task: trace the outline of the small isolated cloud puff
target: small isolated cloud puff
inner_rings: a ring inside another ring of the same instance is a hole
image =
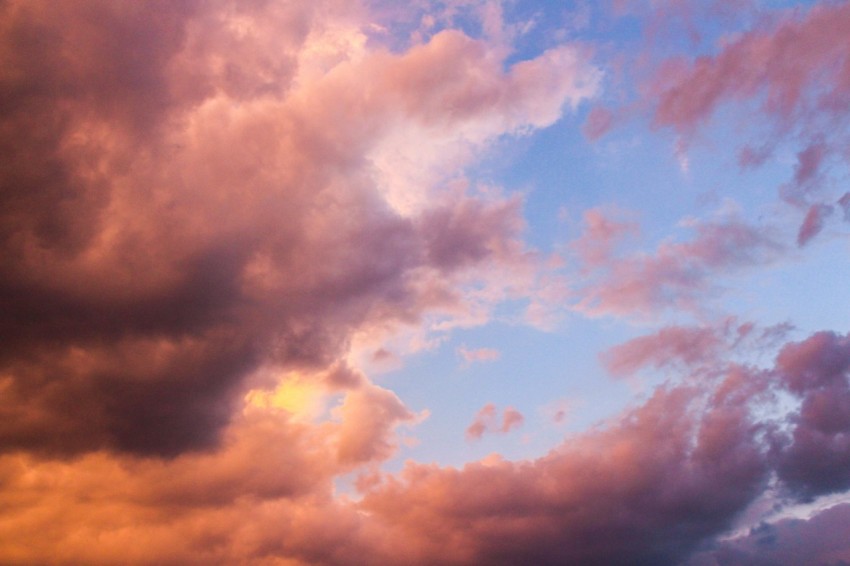
[[[468,349],[465,345],[461,345],[456,351],[458,355],[463,361],[464,365],[467,365],[478,362],[491,362],[499,360],[501,356],[501,354],[499,350],[491,348]]]
[[[498,414],[498,409],[494,404],[488,403],[477,413],[473,421],[467,429],[466,434],[467,439],[472,440],[480,440],[486,432],[505,434],[516,428],[520,427],[524,422],[524,417],[519,411],[514,408],[509,406],[504,409],[501,421],[499,423]]]

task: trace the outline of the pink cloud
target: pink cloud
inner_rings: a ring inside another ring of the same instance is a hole
[[[702,328],[666,327],[654,334],[633,339],[617,346],[605,352],[600,356],[607,370],[615,376],[629,376],[646,366],[663,367],[680,361],[687,366],[692,366],[702,362],[712,361],[723,344],[722,339],[714,329],[709,327]]]
[[[525,420],[523,415],[517,410],[512,407],[506,407],[503,413],[503,417],[502,424],[499,431],[503,433],[507,433],[514,429],[523,425]]]
[[[594,107],[589,113],[583,128],[584,134],[592,141],[599,139],[607,133],[613,125],[614,119],[613,113],[608,109],[600,107]]]
[[[697,332],[668,330],[615,350],[613,366],[622,372],[676,358],[716,368],[705,383],[670,384],[607,424],[572,438],[538,459],[512,462],[493,457],[459,469],[410,463],[401,474],[380,473],[378,466],[398,450],[398,428],[417,419],[401,400],[344,361],[357,332],[417,324],[432,312],[470,309],[508,297],[497,276],[528,264],[519,199],[433,182],[414,186],[430,198],[404,208],[405,181],[446,169],[456,172],[493,139],[552,124],[564,111],[595,92],[598,76],[581,49],[559,45],[531,60],[510,63],[503,48],[449,29],[414,47],[390,50],[365,37],[366,7],[351,2],[237,3],[31,2],[0,6],[4,97],[0,133],[4,159],[0,213],[0,390],[0,562],[31,564],[300,564],[675,563],[723,532],[774,476],[791,497],[806,498],[847,487],[848,337],[825,333],[784,346],[772,370],[729,363],[723,348]],[[584,292],[592,312],[631,312],[698,302],[714,275],[767,260],[777,247],[763,232],[733,220],[697,226],[694,240],[661,244],[653,255],[622,255],[616,246],[631,228],[589,212],[586,239],[574,249],[596,280]],[[292,374],[329,408],[329,419],[299,415],[293,406],[273,404],[281,374]],[[470,438],[515,431],[525,420],[517,409],[483,406],[466,432]],[[756,420],[757,408],[779,390],[799,399],[779,427]],[[361,473],[361,501],[335,494],[335,480],[348,473]],[[403,135],[415,131],[414,150],[402,147],[387,170],[382,160]],[[812,154],[801,178],[815,179],[823,164]],[[838,108],[844,99],[825,93],[824,109]],[[488,33],[504,33],[491,13]]]
[[[463,311],[502,300],[500,271],[532,264],[521,238],[521,201],[467,188],[442,192],[442,180],[415,185],[420,194],[434,194],[420,206],[401,210],[392,191],[406,191],[380,165],[384,150],[395,146],[399,131],[418,133],[417,144],[395,156],[392,172],[416,178],[423,148],[436,148],[427,161],[435,170],[462,167],[478,148],[500,136],[552,124],[565,108],[594,92],[596,72],[580,49],[560,45],[533,59],[506,65],[500,48],[449,29],[425,43],[396,52],[364,45],[365,8],[339,2],[282,6],[220,3],[130,7],[97,1],[57,7],[39,1],[3,5],[3,42],[10,54],[3,80],[11,97],[3,112],[4,184],[15,188],[2,199],[3,276],[0,369],[11,381],[0,407],[11,416],[0,425],[0,438],[6,446],[68,452],[108,449],[166,456],[215,446],[248,389],[263,384],[249,383],[265,363],[304,369],[335,387],[357,387],[361,380],[351,372],[327,372],[344,357],[352,335],[361,328],[414,323],[432,309]],[[472,299],[457,283],[462,273],[478,273],[479,294]],[[44,37],[50,50],[28,38]]]
[[[480,439],[483,435],[492,425],[492,423],[496,417],[497,412],[496,405],[489,403],[477,412],[473,421],[467,429],[466,432],[467,439]]]
[[[465,346],[461,346],[457,350],[458,355],[463,359],[464,363],[469,364],[477,362],[489,362],[498,360],[501,356],[501,354],[498,350],[491,348],[482,348],[469,350]]]
[[[516,239],[523,225],[520,209],[520,201],[516,198],[502,201],[488,202],[472,198],[467,198],[454,203],[451,208],[447,207],[434,208],[423,214],[420,229],[427,239],[426,243],[428,258],[431,264],[447,271],[452,271],[460,266],[474,264],[489,257],[508,258],[515,253]]]
[[[850,443],[847,438],[850,433],[850,383],[847,378],[850,367],[850,337],[828,332],[819,332],[801,342],[784,345],[777,359],[777,372],[790,391],[797,395],[802,403],[799,412],[792,421],[792,432],[780,441],[777,467],[780,478],[805,498],[845,489],[850,485]]]
[[[850,369],[850,339],[831,332],[818,332],[802,342],[787,344],[781,351],[777,359],[777,366],[790,390],[801,394],[814,387],[829,386],[842,383],[846,372]]]
[[[771,155],[771,148],[769,147],[754,148],[749,146],[745,146],[739,151],[738,160],[738,164],[742,169],[755,168],[765,163]]]
[[[717,323],[691,327],[679,326],[666,326],[654,333],[634,338],[601,353],[599,357],[606,369],[613,375],[619,377],[628,377],[648,367],[656,369],[667,369],[676,373],[701,374],[706,370],[716,371],[719,359],[729,357],[738,351],[763,353],[772,351],[778,344],[787,339],[788,333],[793,327],[783,324],[761,328],[750,322],[741,323],[731,316]]]
[[[746,120],[766,123],[770,129],[765,139],[743,146],[738,153],[741,167],[754,167],[766,162],[779,142],[786,141],[800,145],[793,178],[779,188],[782,198],[796,206],[809,206],[810,196],[824,189],[831,165],[829,157],[845,154],[850,144],[845,125],[850,104],[850,46],[845,30],[850,24],[850,10],[845,3],[819,3],[806,10],[795,8],[764,16],[750,29],[723,41],[714,55],[701,56],[690,62],[677,57],[662,64],[650,82],[648,93],[654,108],[655,125],[670,127],[689,138],[724,105],[734,104],[746,112]],[[752,112],[753,105],[758,105],[758,111]]]
[[[287,411],[249,406],[228,426],[220,450],[185,454],[165,460],[98,451],[67,460],[22,453],[0,455],[6,513],[0,525],[0,554],[8,561],[31,563],[55,561],[58,551],[71,562],[261,562],[273,559],[312,564],[356,564],[364,561],[387,564],[425,564],[448,560],[460,564],[488,563],[508,557],[512,563],[623,562],[685,563],[723,531],[758,496],[774,472],[793,499],[833,491],[847,484],[846,450],[840,445],[848,426],[848,337],[829,333],[820,333],[782,347],[773,370],[765,371],[729,362],[723,348],[714,349],[714,377],[660,388],[647,401],[592,431],[570,437],[548,454],[533,460],[510,462],[496,457],[457,468],[409,463],[399,475],[386,474],[361,483],[365,496],[360,503],[332,498],[332,478],[351,464],[338,458],[339,441],[351,433],[354,459],[361,462],[387,455],[386,431],[405,414],[389,392],[373,387],[345,400],[343,423],[295,421]],[[841,556],[847,549],[837,510],[816,518],[817,533],[806,533],[798,556]],[[774,392],[787,389],[803,401],[800,410],[786,405],[789,432],[758,421],[758,413]],[[479,412],[484,428],[514,429],[520,419],[512,408],[500,412],[490,403]],[[708,551],[752,550],[747,540],[726,539]],[[355,415],[373,395],[385,412],[360,418]],[[775,525],[780,550],[795,526],[781,521]],[[731,335],[755,332],[736,324]]]
[[[578,268],[587,274],[582,280],[582,286],[576,291],[583,297],[576,306],[578,310],[592,315],[613,314],[646,314],[669,308],[698,309],[702,301],[716,290],[711,281],[719,274],[730,273],[771,261],[783,248],[766,230],[751,226],[733,218],[718,222],[695,224],[696,235],[691,241],[663,243],[652,254],[634,253],[625,256],[613,253],[614,244],[625,232],[625,227],[604,219],[597,211],[586,218],[585,231],[573,244],[582,261]]]
[[[799,153],[797,165],[795,169],[794,179],[795,185],[802,186],[811,181],[818,175],[821,166],[827,149],[821,141],[811,144]]]
[[[810,242],[815,236],[821,232],[824,226],[825,219],[831,214],[833,210],[831,206],[822,204],[815,204],[810,207],[800,228],[798,233],[797,242],[799,246],[804,246]]]
[[[826,445],[834,452],[818,454],[823,466],[799,466],[799,470],[817,470],[806,484],[788,472],[797,457],[801,435],[794,431],[792,444],[785,444],[779,431],[757,423],[752,409],[770,400],[785,384],[771,373],[724,361],[723,347],[714,352],[715,377],[688,384],[660,388],[645,404],[629,411],[603,429],[573,437],[546,456],[532,461],[511,463],[501,460],[469,464],[460,470],[410,464],[402,475],[368,492],[363,505],[373,513],[395,523],[418,525],[421,545],[434,555],[448,552],[462,563],[486,562],[509,553],[512,562],[561,563],[651,561],[657,563],[683,563],[706,541],[729,526],[732,520],[762,493],[764,483],[776,469],[794,497],[805,499],[816,484],[821,494],[843,487],[847,468],[839,445]],[[775,368],[812,383],[841,383],[842,391],[847,388],[847,366],[834,360],[844,359],[844,337],[819,333],[802,342],[785,345]],[[797,428],[818,418],[823,431],[829,425],[836,441],[847,425],[843,396],[829,401],[808,388]],[[823,540],[841,540],[835,527],[828,527]],[[769,443],[763,442],[763,432],[777,436]],[[823,407],[814,412],[806,407],[812,403]],[[789,419],[796,423],[797,415],[792,408]],[[844,543],[833,547],[847,552]]]
[[[617,247],[628,236],[634,236],[638,234],[639,228],[635,222],[631,221],[615,219],[601,209],[596,208],[588,210],[583,213],[583,219],[584,229],[580,237],[571,243],[571,247],[579,257],[586,270],[606,265],[612,258]]]
[[[347,464],[358,464],[378,460],[386,460],[396,449],[391,432],[400,423],[413,421],[415,417],[393,393],[375,386],[366,388],[361,388],[349,393],[337,412],[343,422],[338,441],[338,457],[341,462]]]
[[[505,121],[502,127],[509,130],[529,122],[541,126],[550,124],[560,116],[560,104],[571,98],[578,100],[591,94],[595,88],[595,75],[577,73],[582,65],[582,54],[571,48],[553,48],[536,59],[519,62],[512,67],[508,75],[503,74],[499,58],[487,52],[487,45],[456,30],[444,30],[433,36],[426,44],[413,47],[398,64],[391,65],[382,80],[391,97],[395,97],[411,115],[419,117],[432,124],[471,119],[489,114],[503,117]],[[566,76],[553,76],[548,73],[556,68],[563,71]]]
[[[656,115],[657,124],[689,130],[710,116],[722,102],[766,94],[762,110],[787,122],[796,113],[802,111],[812,85],[821,84],[825,92],[818,106],[827,111],[837,110],[847,94],[844,90],[848,69],[846,27],[850,12],[845,4],[815,6],[803,17],[791,11],[774,26],[767,26],[744,34],[727,44],[717,56],[700,58],[680,77],[663,88]],[[823,74],[826,69],[840,69],[836,74]]]
[[[416,525],[420,543],[433,556],[452,556],[462,563],[486,563],[509,555],[511,563],[580,563],[597,560],[608,563],[641,560],[672,563],[688,554],[705,535],[724,528],[724,517],[738,512],[744,501],[756,494],[766,468],[758,447],[747,438],[747,418],[732,406],[716,406],[702,427],[686,415],[690,396],[684,391],[659,393],[645,406],[627,416],[613,429],[573,439],[545,457],[529,462],[474,463],[457,470],[410,464],[400,477],[366,494],[364,508],[393,524]],[[664,443],[665,451],[647,449]],[[675,537],[676,545],[666,544],[667,537]],[[697,429],[695,449],[689,447]],[[682,536],[682,526],[687,526],[688,536]]]
[[[498,409],[494,404],[488,403],[477,413],[473,421],[467,429],[466,434],[467,439],[472,440],[480,440],[486,432],[495,433],[507,433],[516,428],[520,427],[524,422],[524,416],[517,410],[509,406],[504,409],[501,422],[498,421]]]

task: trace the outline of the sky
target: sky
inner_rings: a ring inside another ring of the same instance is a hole
[[[7,0],[0,7],[0,564],[458,565],[837,565],[850,563],[850,29],[850,3],[838,1],[730,0],[312,0]]]

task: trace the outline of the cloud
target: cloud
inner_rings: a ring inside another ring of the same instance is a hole
[[[850,192],[846,193],[839,199],[837,204],[842,208],[845,221],[850,221]]]
[[[792,431],[793,443],[783,445],[780,421],[810,423],[808,404],[823,403],[816,392],[827,386],[847,389],[848,377],[844,337],[822,332],[782,347],[773,369],[763,370],[727,360],[720,347],[712,357],[713,374],[684,374],[677,383],[658,388],[646,402],[609,421],[605,427],[571,437],[544,457],[529,461],[488,460],[455,469],[409,463],[402,474],[367,492],[363,504],[370,512],[395,524],[405,525],[430,556],[453,557],[459,563],[525,563],[682,564],[732,526],[735,519],[764,492],[772,474],[777,472],[792,501],[807,500],[809,492],[800,488],[799,480],[785,472],[785,457],[795,461],[800,434]],[[764,408],[775,402],[778,391],[796,391],[805,399],[799,413],[786,405],[775,422],[765,418]],[[847,468],[833,444],[816,481],[824,489],[826,477],[842,482]],[[482,431],[496,419],[496,407],[488,404],[478,415]],[[843,541],[839,524],[822,534],[825,540]],[[831,420],[830,429],[837,441],[844,425]],[[660,341],[645,344],[662,355],[667,347]],[[829,413],[835,416],[848,414],[845,408]],[[830,489],[840,489],[844,483],[832,483]]]
[[[815,204],[810,207],[800,228],[798,233],[797,242],[799,246],[805,246],[813,238],[823,230],[825,219],[834,211],[831,206],[823,204]]]
[[[276,386],[260,369],[270,365],[318,376],[345,357],[352,335],[365,328],[417,323],[429,311],[462,313],[472,303],[458,287],[461,274],[474,278],[480,292],[474,301],[483,314],[502,295],[485,291],[504,285],[494,273],[534,264],[521,240],[521,201],[475,190],[462,182],[459,190],[442,190],[445,170],[462,181],[463,168],[493,140],[551,124],[563,111],[594,92],[598,73],[579,49],[560,45],[532,59],[506,64],[501,50],[456,30],[442,30],[425,43],[394,52],[367,44],[365,6],[330,1],[305,5],[162,2],[138,5],[91,1],[58,7],[46,2],[8,2],[0,9],[4,62],[1,143],[6,156],[0,240],[4,264],[0,271],[0,365],[4,386],[0,440],[4,450],[34,450],[67,455],[102,449],[171,457],[214,447],[249,389]],[[397,143],[401,132],[410,132],[415,145]]]
[[[752,528],[748,534],[717,544],[717,548],[698,555],[688,562],[688,566],[700,566],[712,564],[731,564],[792,566],[798,564],[842,564],[850,561],[850,528],[850,505],[840,504],[819,512],[805,519],[787,518],[771,523],[765,523]]]
[[[29,563],[48,562],[127,563],[198,563],[261,558],[270,542],[268,532],[262,525],[263,517],[290,522],[299,508],[301,513],[323,514],[321,504],[299,506],[298,501],[311,500],[324,492],[334,469],[330,437],[326,429],[293,420],[286,411],[249,407],[227,427],[220,449],[214,452],[185,454],[169,461],[95,452],[71,460],[41,459],[23,454],[0,456],[0,468],[5,479],[4,496],[12,494],[2,528],[4,542],[0,548],[5,561]],[[288,544],[292,544],[303,535],[289,534]]]
[[[369,462],[375,460],[384,460],[392,454],[395,448],[391,439],[392,429],[400,422],[413,421],[415,417],[392,392],[374,386],[353,391],[347,395],[338,412],[344,423],[338,442],[338,457],[341,462],[349,464]]]
[[[788,323],[761,328],[750,322],[739,322],[735,317],[728,317],[713,325],[689,326],[666,326],[654,333],[637,337],[602,352],[599,357],[608,372],[617,377],[631,376],[647,368],[669,370],[675,373],[709,371],[717,370],[718,360],[740,352],[769,352],[785,339],[792,328]]]
[[[820,332],[799,343],[790,343],[783,347],[777,359],[777,369],[788,388],[801,402],[799,413],[790,421],[791,434],[782,439],[782,449],[778,459],[778,475],[792,489],[805,498],[846,489],[850,484],[850,404],[850,384],[847,379],[850,368],[850,338],[829,332]]]
[[[428,238],[426,245],[429,263],[445,271],[451,272],[460,266],[475,264],[488,257],[492,256],[502,259],[509,259],[516,256],[516,238],[522,227],[520,211],[520,202],[517,198],[493,203],[482,202],[476,199],[468,198],[455,203],[451,208],[446,207],[427,211],[421,219],[421,230]]]
[[[750,423],[736,402],[713,405],[701,426],[688,409],[691,397],[687,390],[659,391],[646,405],[626,415],[610,429],[573,438],[543,458],[526,462],[472,463],[457,471],[410,463],[399,479],[391,478],[387,484],[366,494],[363,504],[374,515],[394,524],[405,525],[432,555],[462,563],[546,564],[579,563],[673,564],[686,556],[702,539],[725,529],[730,519],[758,492],[766,469],[761,449],[748,433]]]
[[[608,314],[645,316],[669,308],[699,310],[704,300],[717,290],[712,281],[721,274],[732,273],[772,261],[784,247],[764,228],[752,226],[734,217],[691,224],[696,235],[689,241],[661,243],[652,254],[636,252],[627,255],[616,252],[625,235],[635,230],[630,225],[608,219],[602,212],[595,210],[586,214],[584,233],[571,244],[579,259],[578,267],[582,275],[574,290],[581,299],[574,305],[578,311],[595,316]]]
[[[583,130],[584,134],[591,140],[596,140],[602,137],[610,130],[613,125],[614,119],[613,113],[608,109],[601,107],[594,107],[588,114]]]
[[[640,232],[637,222],[613,218],[614,214],[596,208],[588,210],[583,213],[583,218],[584,229],[580,237],[571,243],[571,249],[578,255],[585,269],[604,267],[613,257],[617,247],[621,244],[627,236],[635,236]]]
[[[466,434],[467,439],[472,440],[480,440],[486,432],[506,434],[512,430],[521,426],[524,422],[524,417],[519,411],[514,408],[509,406],[504,409],[501,421],[499,424],[498,415],[498,409],[494,404],[488,403],[477,413],[473,421],[467,429]]]
[[[712,328],[665,327],[652,335],[639,337],[614,347],[603,353],[600,357],[607,370],[615,376],[631,375],[646,366],[663,367],[680,360],[687,366],[691,366],[713,360],[722,344],[721,339]]]
[[[787,501],[806,501],[813,495],[843,489],[848,483],[841,439],[846,435],[849,337],[826,332],[782,345],[773,367],[757,368],[730,360],[726,348],[713,346],[695,364],[711,364],[713,373],[683,371],[679,378],[656,390],[651,397],[597,428],[572,436],[541,458],[511,462],[492,457],[457,468],[409,462],[400,474],[383,474],[360,486],[365,491],[360,502],[332,496],[332,478],[356,466],[385,458],[392,452],[391,428],[411,417],[392,393],[374,386],[350,390],[337,406],[340,421],[301,419],[289,407],[248,401],[226,428],[218,450],[159,459],[98,451],[69,460],[23,453],[0,455],[1,496],[9,510],[0,528],[4,560],[28,563],[54,561],[59,548],[68,562],[109,563],[170,563],[290,561],[295,564],[349,564],[367,562],[398,564],[458,563],[600,563],[675,564],[705,558],[706,551],[733,560],[754,550],[748,539],[716,541],[763,492],[775,473]],[[845,553],[838,509],[813,520],[819,531],[808,533],[806,523],[780,521],[752,535],[772,531],[778,553],[792,531],[807,537],[801,552]],[[488,404],[476,415],[482,432],[512,431],[522,420],[517,411]],[[712,330],[734,349],[740,333],[760,339],[768,333],[744,324],[723,324]],[[643,343],[655,360],[669,350],[658,334]],[[800,404],[775,403],[781,391],[798,397]]]
[[[469,350],[464,344],[457,349],[458,355],[462,358],[465,364],[469,364],[477,362],[485,362],[496,361],[501,357],[501,353],[497,350],[492,348],[481,348]]]
[[[525,420],[523,415],[517,410],[512,407],[506,407],[503,414],[502,424],[499,430],[500,432],[505,433],[509,432],[513,429],[522,426]]]
[[[497,410],[494,404],[489,403],[479,410],[474,419],[466,431],[466,435],[468,439],[480,439],[490,426],[496,417]]]
[[[708,328],[669,327],[609,350],[605,363],[618,376],[663,367],[672,377],[649,397],[587,432],[570,436],[542,458],[509,462],[496,455],[457,468],[409,462],[399,474],[378,467],[399,450],[399,428],[423,419],[356,365],[356,346],[380,364],[440,340],[429,334],[486,321],[505,299],[579,296],[577,309],[590,314],[647,314],[671,305],[695,309],[720,275],[769,261],[782,249],[766,231],[734,218],[692,224],[693,239],[664,242],[647,255],[623,246],[638,227],[597,210],[585,214],[586,233],[572,246],[581,282],[565,296],[523,239],[522,200],[470,181],[464,172],[493,142],[554,124],[564,112],[597,93],[600,76],[586,48],[558,44],[525,61],[505,46],[513,34],[496,7],[483,10],[485,38],[437,25],[413,45],[384,45],[366,5],[349,2],[35,2],[0,4],[0,145],[4,158],[0,207],[0,562],[90,564],[674,564],[704,549],[748,553],[748,541],[716,542],[773,481],[787,502],[805,501],[850,487],[848,336],[825,332],[782,346],[774,364],[759,368],[734,357],[742,341],[747,353],[785,339],[785,333],[728,320]],[[787,57],[775,41],[746,35],[715,60],[755,70],[759,40],[771,66],[787,61],[788,74],[767,73],[766,110],[804,108],[793,84],[833,64],[838,71],[818,98],[824,113],[841,112],[847,80],[838,32],[848,12],[831,4],[776,24],[792,52],[811,38],[805,61]],[[737,92],[707,59],[688,70],[720,85],[716,94],[663,92],[658,121],[685,131]],[[840,559],[843,507],[800,524],[774,523],[778,542],[796,530],[823,543],[821,554],[806,545],[799,555]],[[518,430],[525,418],[516,408],[487,404],[466,431],[471,440]],[[797,184],[815,183],[836,153],[833,137],[798,154]],[[401,328],[415,335],[404,348],[383,341]],[[336,484],[348,474],[359,475],[357,498]],[[459,350],[470,361],[497,357],[493,349]],[[589,133],[603,134],[607,115],[597,112]],[[826,37],[813,36],[816,20]]]
[[[806,9],[794,8],[762,15],[751,28],[724,39],[714,54],[697,57],[691,61],[673,57],[661,65],[647,87],[655,125],[672,128],[686,139],[692,139],[698,130],[723,107],[736,106],[741,119],[753,125],[754,132],[768,126],[763,138],[744,145],[739,151],[739,164],[743,167],[757,167],[767,162],[777,148],[787,143],[798,148],[792,178],[778,188],[781,198],[796,207],[809,210],[799,231],[799,245],[805,245],[821,226],[831,196],[822,194],[832,188],[830,175],[850,147],[850,138],[846,135],[850,104],[850,47],[845,30],[850,21],[850,10],[846,4],[823,2]]]
[[[773,24],[762,25],[726,43],[717,55],[699,58],[682,74],[661,87],[655,119],[659,125],[669,125],[685,131],[691,130],[711,115],[724,102],[763,96],[762,110],[787,124],[810,108],[829,113],[846,112],[848,78],[847,38],[843,31],[850,14],[845,4],[819,4],[803,15],[798,11],[788,11]],[[812,167],[821,150],[809,150],[802,160],[796,176],[798,181],[804,181],[805,173],[815,171]],[[837,71],[825,73],[829,69]]]

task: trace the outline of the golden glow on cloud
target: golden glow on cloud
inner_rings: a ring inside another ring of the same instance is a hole
[[[322,386],[303,380],[299,374],[293,372],[286,375],[277,387],[272,390],[263,390],[255,389],[248,392],[245,396],[246,403],[255,407],[270,409],[283,409],[298,419],[311,420],[318,418],[323,412],[325,407],[326,393]]]

